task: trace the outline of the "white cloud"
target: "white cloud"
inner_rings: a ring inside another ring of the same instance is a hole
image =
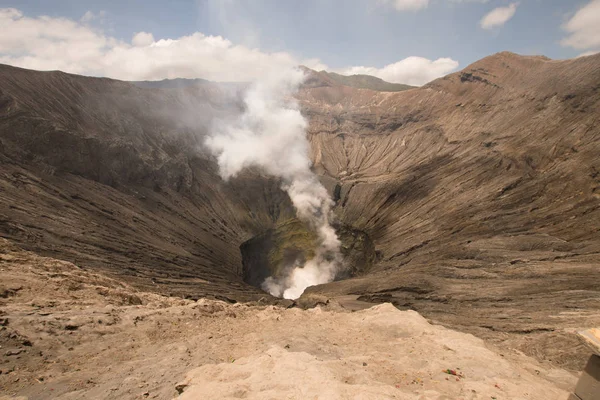
[[[236,45],[219,36],[208,36],[198,33],[174,39],[155,40],[151,34],[146,32],[137,33],[130,43],[113,38],[79,21],[45,16],[30,19],[15,9],[0,9],[0,24],[2,31],[0,38],[0,62],[32,69],[45,70],[57,69],[73,73],[110,77],[127,80],[158,79],[181,77],[188,78],[200,77],[217,81],[249,81],[273,69],[302,63],[286,52],[271,53]]]
[[[91,21],[94,17],[94,14],[90,11],[88,11],[82,16],[83,17],[79,20],[84,23]]]
[[[385,5],[394,7],[397,11],[416,11],[422,9],[427,8],[430,0],[376,0],[377,3]]]
[[[487,14],[481,19],[480,24],[481,28],[486,29],[490,29],[504,25],[508,21],[513,17],[517,9],[518,3],[512,3],[505,7],[499,7],[494,9]]]
[[[561,41],[561,45],[572,47],[576,49],[585,49],[598,48],[600,45],[600,0],[592,0],[576,12],[562,28],[570,35]]]
[[[408,11],[415,11],[427,8],[429,4],[430,0],[375,0],[377,4],[382,4],[392,6],[397,10],[401,12]],[[490,0],[447,0],[448,2],[453,3],[486,3]]]
[[[306,67],[314,70],[317,71],[327,70],[328,66],[327,65],[323,63],[317,58],[309,58],[311,59],[306,59],[302,60],[302,65]]]
[[[143,32],[138,32],[133,36],[132,40],[132,44],[139,47],[148,46],[155,42],[153,35],[151,33]]]
[[[429,3],[429,0],[379,0],[383,3],[392,5],[396,10],[401,11],[415,11],[427,7]]]
[[[85,14],[81,17],[80,22],[84,23],[88,23],[94,20],[101,19],[103,19],[106,15],[105,11],[101,11],[97,13],[93,13],[93,12],[88,10]]]
[[[302,64],[317,70],[329,69],[318,59],[299,59],[286,52],[264,52],[259,49],[235,44],[220,36],[208,36],[198,32],[174,39],[157,39],[149,32],[137,32],[129,43],[109,36],[83,22],[45,16],[31,18],[24,16],[20,10],[12,9],[0,9],[0,24],[2,31],[0,38],[0,63],[40,70],[60,70],[72,73],[97,76],[104,76],[126,80],[155,80],[169,78],[201,78],[217,81],[251,81],[280,69]],[[369,67],[353,67],[343,69],[343,73],[363,73],[375,75],[389,81],[419,85],[452,71],[459,65],[453,59],[443,58],[433,61],[418,57],[410,57],[380,69]]]
[[[600,50],[591,50],[582,53],[576,56],[576,58],[589,56],[594,55],[600,53]]]
[[[54,18],[43,16],[36,19],[27,18],[17,9],[0,9],[0,26],[2,26],[2,35],[0,35],[0,62],[38,69],[62,69],[78,73],[85,72],[90,69],[90,62],[101,57],[105,47],[115,44],[115,40],[100,35],[84,24],[63,18]]]
[[[393,83],[401,83],[418,86],[445,75],[457,69],[459,63],[451,58],[440,58],[434,61],[421,57],[412,56],[404,59],[395,63],[387,65],[381,68],[358,66],[343,69],[338,72],[349,75],[360,74],[372,75]]]

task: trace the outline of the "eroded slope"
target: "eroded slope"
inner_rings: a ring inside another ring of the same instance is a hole
[[[391,301],[401,307],[416,309],[433,319],[490,338],[505,340],[531,354],[577,369],[587,352],[570,332],[575,328],[598,323],[600,304],[600,125],[600,56],[563,61],[501,53],[482,60],[460,72],[435,81],[422,88],[394,94],[321,86],[302,91],[301,100],[311,120],[310,136],[317,168],[337,183],[340,195],[336,212],[341,220],[351,222],[371,237],[384,258],[368,276],[313,289],[324,294],[353,293],[374,301]]]

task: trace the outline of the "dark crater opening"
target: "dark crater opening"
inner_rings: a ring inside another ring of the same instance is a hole
[[[313,257],[318,244],[317,236],[307,225],[294,217],[242,243],[240,247],[242,258],[242,268],[243,280],[247,283],[259,288],[267,277],[272,276],[276,278],[285,275],[288,269],[298,265],[302,265]],[[379,259],[373,242],[366,232],[344,225],[334,226],[341,242],[341,251],[344,261],[344,267],[336,273],[335,280],[347,279],[367,273]]]

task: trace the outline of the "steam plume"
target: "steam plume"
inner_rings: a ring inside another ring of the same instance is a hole
[[[301,114],[292,96],[304,79],[304,73],[298,69],[285,69],[276,72],[254,83],[248,90],[244,97],[245,108],[244,113],[233,121],[220,121],[206,141],[206,146],[217,156],[221,177],[227,179],[234,176],[246,167],[259,166],[271,175],[281,177],[283,181],[282,187],[288,194],[297,212],[298,217],[309,224],[316,231],[319,241],[319,246],[314,257],[303,266],[297,265],[286,267],[284,276],[279,278],[269,277],[263,284],[263,288],[275,296],[293,299],[298,298],[308,286],[331,282],[341,261],[340,242],[329,221],[332,202],[328,193],[311,170],[311,162],[309,156],[309,145],[305,135],[307,123]]]

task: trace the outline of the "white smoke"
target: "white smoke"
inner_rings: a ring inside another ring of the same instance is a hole
[[[340,242],[329,221],[331,210],[333,203],[328,193],[311,170],[311,162],[309,156],[309,144],[306,138],[307,123],[292,96],[306,77],[299,68],[274,71],[251,85],[244,97],[245,110],[237,119],[217,122],[212,135],[207,138],[206,145],[217,157],[221,176],[226,179],[234,176],[246,167],[259,166],[271,175],[281,177],[283,181],[282,187],[288,194],[297,212],[298,217],[309,224],[316,231],[319,241],[319,246],[315,253],[315,257],[302,265],[295,265],[284,267],[284,275],[278,278],[270,277],[263,283],[263,288],[273,295],[290,299],[297,299],[307,287],[332,281],[341,262]]]

